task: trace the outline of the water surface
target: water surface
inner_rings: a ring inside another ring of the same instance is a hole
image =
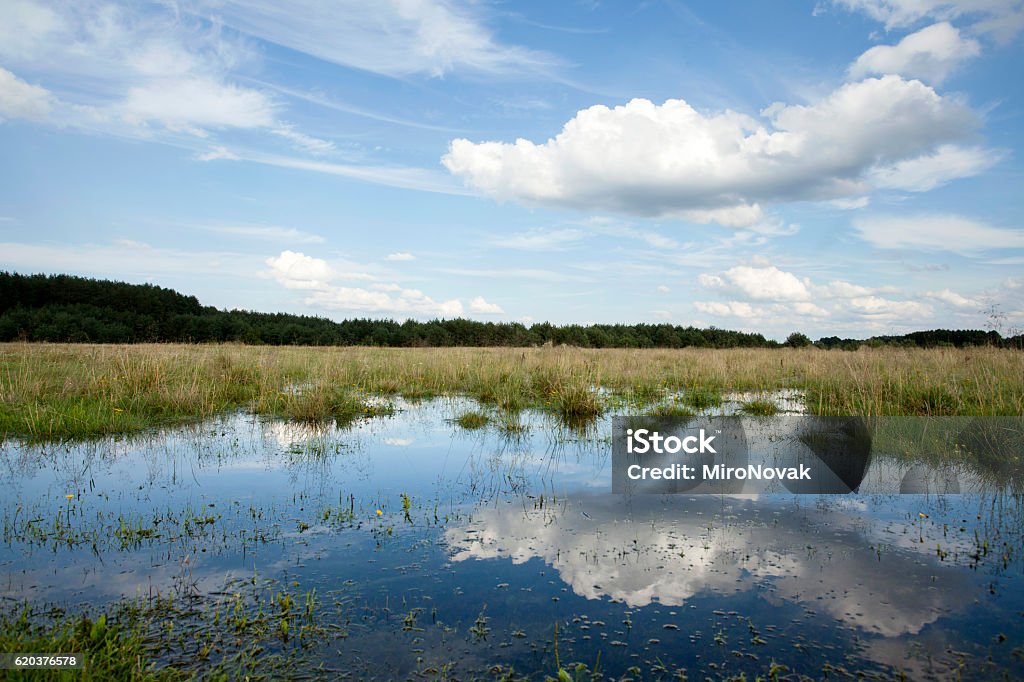
[[[954,495],[904,495],[866,492],[843,496],[612,495],[609,421],[579,429],[566,428],[544,415],[523,413],[524,432],[461,429],[450,420],[472,403],[446,399],[400,405],[396,416],[365,421],[345,429],[304,426],[239,414],[151,436],[59,445],[5,444],[0,451],[4,540],[0,550],[0,595],[7,610],[22,602],[99,610],[120,600],[174,599],[184,628],[192,617],[200,632],[237,629],[238,614],[276,614],[259,638],[269,653],[288,653],[296,669],[331,678],[340,671],[356,678],[491,678],[503,671],[536,677],[556,674],[556,652],[562,668],[581,663],[601,678],[666,678],[684,669],[691,678],[766,674],[774,661],[811,678],[849,673],[943,679],[954,673],[968,679],[1024,676],[1022,652],[1021,504],[1010,492]],[[867,481],[890,480],[917,465],[880,452],[873,458]],[[180,649],[167,651],[163,662],[190,668],[204,665]],[[275,631],[284,611],[289,632]]]

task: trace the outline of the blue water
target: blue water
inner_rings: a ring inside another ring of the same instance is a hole
[[[1020,646],[1024,646],[1020,499],[1010,494],[798,496],[612,495],[609,421],[602,420],[582,432],[560,426],[546,416],[523,414],[528,431],[510,436],[493,427],[464,431],[450,420],[472,404],[460,399],[401,404],[396,416],[359,423],[349,428],[317,428],[238,415],[148,436],[75,444],[32,446],[8,442],[0,450],[4,538],[0,550],[0,596],[5,610],[25,601],[74,609],[101,608],[118,600],[170,596],[219,603],[249,586],[305,593],[315,588],[317,635],[295,651],[297,663],[363,678],[493,677],[500,670],[536,677],[555,674],[555,626],[561,667],[581,662],[601,677],[659,678],[684,669],[690,678],[766,674],[772,661],[815,679],[831,669],[926,679],[1024,677]],[[195,666],[168,653],[167,665]],[[142,536],[120,531],[125,526],[148,529]],[[902,466],[879,459],[872,468]]]

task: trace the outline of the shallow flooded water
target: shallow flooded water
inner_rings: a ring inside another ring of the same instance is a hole
[[[163,662],[194,670],[232,647],[217,632],[258,639],[268,654],[288,656],[290,669],[314,677],[492,679],[508,672],[542,678],[564,668],[589,678],[668,678],[684,672],[691,678],[799,674],[816,678],[860,673],[880,677],[992,679],[1024,677],[1024,592],[1021,581],[1024,508],[1013,494],[911,495],[863,492],[850,495],[616,495],[611,492],[611,426],[607,419],[574,431],[543,415],[522,413],[523,430],[461,429],[451,420],[473,403],[450,399],[400,404],[397,414],[344,428],[317,428],[239,415],[151,436],[68,445],[2,445],[3,543],[0,547],[0,595],[6,610],[25,602],[98,610],[123,599],[168,604],[167,622],[152,637],[181,638],[179,648],[168,648]],[[871,461],[864,490],[883,490],[876,482],[921,465],[880,454]],[[939,481],[941,473],[925,468],[919,478]]]

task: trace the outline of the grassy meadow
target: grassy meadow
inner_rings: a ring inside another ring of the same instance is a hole
[[[592,417],[610,410],[617,412],[704,409],[719,402],[723,393],[796,389],[804,394],[810,412],[825,415],[1024,415],[1024,353],[996,348],[934,349],[863,348],[854,352],[802,349],[584,349],[569,347],[515,348],[444,348],[282,347],[227,345],[65,345],[0,343],[0,434],[36,440],[82,438],[135,431],[204,418],[237,409],[292,419],[349,421],[391,409],[380,397],[399,395],[412,399],[462,394],[510,415],[527,408],[544,410],[568,419]],[[674,395],[674,404],[664,405],[666,395]]]

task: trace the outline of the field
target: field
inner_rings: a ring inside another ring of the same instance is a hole
[[[399,394],[412,399],[461,394],[510,413],[533,407],[571,418],[585,418],[608,411],[641,411],[668,398],[698,408],[728,391],[763,392],[791,388],[804,393],[809,411],[822,415],[1024,415],[1024,353],[991,348],[951,349],[864,349],[854,352],[805,349],[650,350],[555,348],[474,349],[310,348],[227,345],[62,345],[2,344],[0,352],[0,434],[39,440],[101,436],[196,420],[237,409],[301,420],[332,419],[342,421],[387,408],[374,398]]]

